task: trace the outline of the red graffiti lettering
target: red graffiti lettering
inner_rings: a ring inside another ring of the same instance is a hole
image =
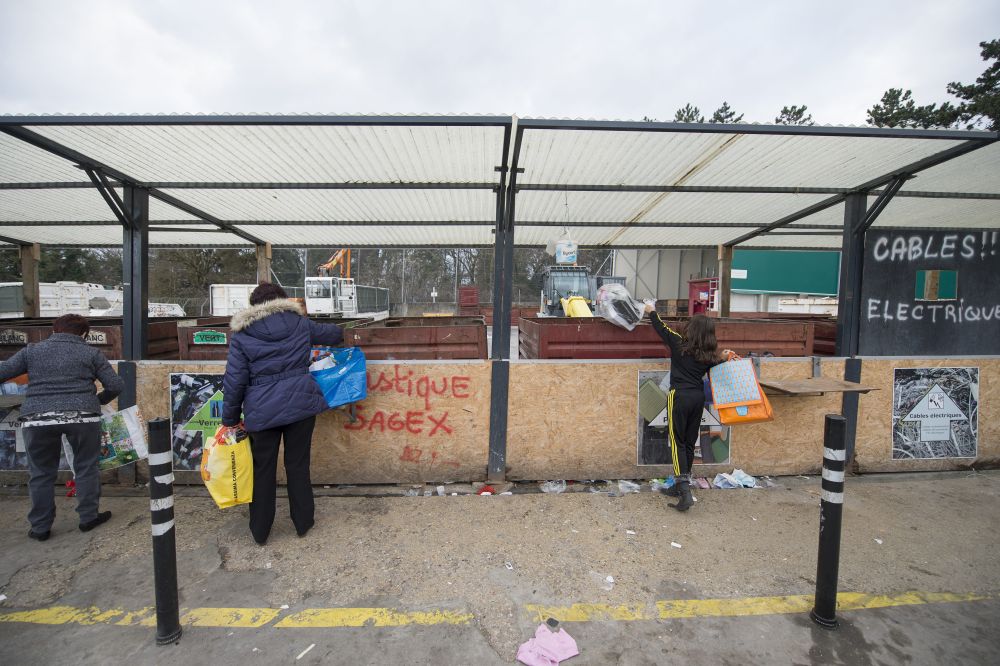
[[[400,376],[400,366],[396,365],[394,368],[394,374],[395,392],[403,394],[412,395],[413,384],[412,377],[414,373],[412,370],[407,370],[405,376]]]
[[[381,432],[385,432],[385,425],[386,415],[381,410],[376,412],[369,422],[368,428],[369,432],[373,431],[377,426]]]
[[[450,397],[458,399],[466,399],[472,396],[471,383],[471,376],[454,376],[434,377],[424,374],[419,375],[404,366],[394,365],[391,374],[386,371],[369,371],[367,379],[369,392],[392,393],[422,398],[424,411],[431,411],[434,397]]]
[[[416,463],[419,462],[422,454],[422,450],[418,448],[407,446],[405,446],[402,454],[399,459],[405,462],[412,462]]]
[[[408,411],[406,415],[406,430],[413,434],[420,434],[423,430],[422,425],[424,422],[423,413],[419,411]]]
[[[364,405],[359,403],[355,405],[357,421],[353,423],[349,422],[344,424],[344,428],[348,430],[362,430],[365,426],[365,418],[362,413],[364,410]]]
[[[468,398],[470,395],[468,391],[471,378],[464,376],[456,376],[452,378],[452,395],[456,398]]]
[[[392,381],[386,378],[384,372],[380,371],[377,378],[373,384],[372,379],[372,374],[370,371],[367,378],[369,391],[387,391],[392,390]]]
[[[440,428],[445,434],[452,434],[453,430],[452,428],[445,424],[448,416],[448,412],[444,412],[439,420],[435,416],[430,414],[427,415],[428,420],[432,422],[434,425],[430,431],[428,436],[433,437]]]
[[[435,436],[439,431],[448,435],[453,434],[453,428],[447,422],[449,412],[444,412],[440,416],[424,411],[390,412],[378,410],[369,416],[365,412],[363,405],[358,404],[356,408],[357,421],[353,423],[347,422],[343,426],[346,430],[355,431],[366,430],[370,432],[378,431],[383,433],[387,430],[395,432],[405,431],[410,434],[417,435]],[[415,449],[417,455],[419,456],[419,449]]]
[[[406,421],[400,416],[398,412],[394,412],[388,417],[387,424],[391,431],[402,431],[406,426]]]

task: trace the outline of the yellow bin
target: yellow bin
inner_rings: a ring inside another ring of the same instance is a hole
[[[570,298],[561,298],[561,303],[566,316],[571,317],[594,317],[585,298],[578,296],[571,296]]]

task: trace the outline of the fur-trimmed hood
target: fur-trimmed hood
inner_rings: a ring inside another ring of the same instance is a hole
[[[304,315],[302,304],[291,299],[275,299],[251,306],[236,313],[231,320],[230,327],[233,332],[245,331],[249,326],[272,315],[283,312],[288,312],[298,315]]]

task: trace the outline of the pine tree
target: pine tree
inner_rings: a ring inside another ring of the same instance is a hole
[[[806,105],[799,106],[794,105],[790,106],[783,106],[779,115],[775,119],[775,124],[790,125],[797,125],[810,126],[814,124],[811,114],[806,115],[807,107]]]

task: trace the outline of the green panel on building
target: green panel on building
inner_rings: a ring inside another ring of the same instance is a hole
[[[736,249],[734,253],[732,264],[733,273],[732,290],[740,292],[800,294],[837,296],[840,265],[840,253],[836,251],[747,250]]]

